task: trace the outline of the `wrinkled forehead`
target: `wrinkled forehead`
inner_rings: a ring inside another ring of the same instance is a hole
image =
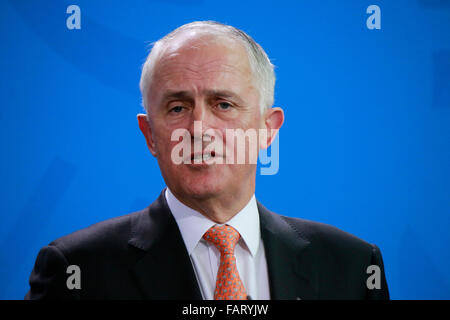
[[[153,81],[150,90],[155,89],[158,91],[167,85],[173,77],[181,78],[185,73],[190,76],[203,78],[209,76],[210,80],[215,79],[219,81],[224,77],[234,77],[237,83],[247,82],[253,82],[251,69],[248,58],[247,52],[243,44],[236,40],[219,35],[213,35],[191,31],[187,31],[166,42],[162,48],[154,67]]]
[[[177,52],[180,53],[187,50],[198,49],[205,47],[217,46],[221,46],[229,48],[235,51],[246,55],[246,51],[242,43],[238,40],[224,33],[213,33],[202,30],[194,29],[192,30],[187,30],[181,31],[172,37],[168,39],[162,44],[161,53],[161,57],[172,54]]]
[[[186,30],[163,43],[155,65],[155,70],[161,67],[172,61],[179,61],[190,62],[200,64],[205,64],[220,60],[226,63],[239,64],[239,68],[250,68],[247,52],[243,44],[237,40],[225,35],[208,33],[203,31],[193,30]]]

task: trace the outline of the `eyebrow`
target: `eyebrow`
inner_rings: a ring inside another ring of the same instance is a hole
[[[238,95],[231,91],[225,90],[206,90],[205,92],[206,96],[211,97],[219,96],[222,97],[227,98],[231,98],[240,99],[238,96]]]
[[[238,95],[231,91],[227,90],[205,90],[204,93],[208,98],[215,97],[231,98],[237,100],[237,104],[238,103],[242,104],[243,102],[241,98]],[[170,99],[183,99],[181,100],[193,99],[193,95],[188,91],[174,91],[170,90],[163,94],[162,101],[166,101]]]
[[[162,101],[166,101],[170,99],[192,99],[192,95],[187,91],[169,91],[163,94]]]

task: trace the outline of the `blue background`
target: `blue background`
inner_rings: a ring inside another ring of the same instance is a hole
[[[136,114],[142,111],[138,85],[141,66],[148,52],[148,45],[182,24],[197,20],[215,20],[241,28],[263,46],[276,66],[277,79],[275,105],[285,109],[286,121],[280,133],[280,170],[275,176],[257,176],[257,198],[270,209],[278,213],[332,224],[381,247],[392,299],[450,299],[450,1],[256,1],[117,1],[82,0],[66,1],[12,1],[0,0],[0,144],[1,148],[0,169],[1,192],[0,211],[0,299],[22,299],[28,289],[28,278],[39,249],[54,239],[97,222],[146,207],[159,195],[164,185],[156,160],[150,154],[137,125]],[[71,3],[81,7],[81,30],[68,30],[66,9]],[[381,30],[368,30],[366,9],[371,3],[381,7]]]

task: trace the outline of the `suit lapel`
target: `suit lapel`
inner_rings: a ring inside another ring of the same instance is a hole
[[[193,268],[187,251],[175,220],[172,215],[167,205],[163,191],[158,199],[140,214],[136,216],[131,225],[132,233],[129,244],[142,250],[142,257],[132,265],[131,270],[146,299],[202,299]]]
[[[258,202],[258,209],[260,214],[261,234],[265,249],[266,257],[268,268],[271,299],[278,300],[293,300],[297,299],[308,300],[317,299],[317,276],[314,269],[314,259],[309,241],[302,237],[298,229],[296,229],[280,216],[273,213],[268,210]]]
[[[165,299],[200,300],[202,297],[190,259],[177,225],[167,205],[163,191],[157,200],[146,209],[134,216],[131,222],[132,235],[128,243],[140,251],[139,258],[131,265],[131,271],[146,299]],[[306,300],[317,298],[317,276],[313,267],[314,261],[309,241],[301,237],[300,233],[282,218],[268,210],[258,202],[258,208],[260,216],[261,234],[265,249],[268,268],[271,299],[277,300],[296,299],[300,298]]]

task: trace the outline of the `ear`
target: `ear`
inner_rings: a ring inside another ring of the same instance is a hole
[[[264,117],[265,127],[267,131],[267,134],[263,141],[260,141],[260,147],[264,149],[268,148],[275,138],[284,121],[284,113],[282,109],[278,107],[273,107],[275,108],[270,108],[265,111]]]
[[[137,116],[139,127],[145,138],[147,143],[148,148],[152,154],[155,158],[157,154],[155,144],[153,139],[152,132],[148,118],[146,114],[138,114]]]

